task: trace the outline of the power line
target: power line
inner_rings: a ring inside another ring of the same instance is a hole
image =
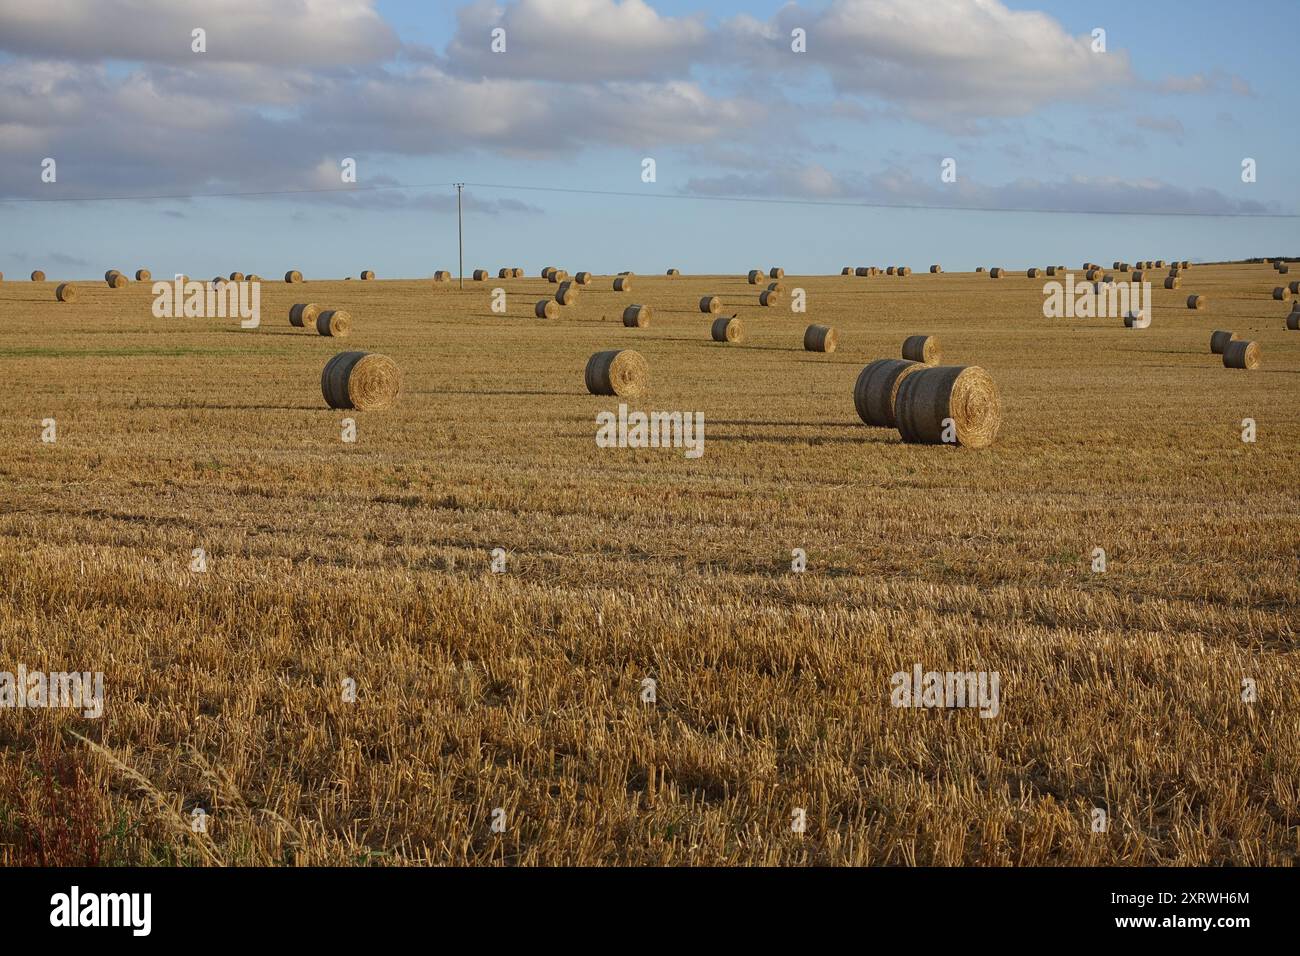
[[[1162,211],[1144,211],[1113,209],[1092,210],[1042,207],[980,206],[922,203],[894,203],[877,201],[763,197],[695,193],[691,194],[644,191],[599,190],[574,187],[489,183],[464,183],[460,185],[481,189],[537,192],[677,201],[716,202],[815,207],[882,209],[974,213],[1197,218],[1220,219],[1265,219],[1288,220],[1300,219],[1300,214],[1274,213]],[[440,182],[324,188],[227,192],[35,198],[0,198],[0,204],[21,203],[115,202],[244,198],[363,192],[389,190],[416,190],[454,187],[456,183]]]

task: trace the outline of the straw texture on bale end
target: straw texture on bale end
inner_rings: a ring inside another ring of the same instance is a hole
[[[310,303],[296,303],[289,309],[289,321],[291,326],[303,328],[309,328],[314,327],[321,312],[320,306]]]
[[[902,358],[914,362],[930,365],[938,365],[942,360],[942,354],[940,342],[936,336],[918,335],[913,335],[904,340],[902,347]]]
[[[705,295],[699,301],[698,306],[700,313],[711,314],[716,314],[720,311],[721,305],[720,299],[716,296],[711,296]]]
[[[1200,310],[1205,308],[1208,303],[1204,295],[1192,294],[1187,299],[1187,308],[1193,310]]]
[[[748,284],[758,284],[764,274],[762,270],[749,270],[747,277]]]
[[[359,351],[350,351],[337,354],[327,362],[322,372],[321,385],[324,398],[329,408],[368,411],[381,410],[391,407],[399,397],[402,380],[401,372],[395,361],[384,355]]]
[[[635,397],[645,392],[649,383],[649,367],[644,357],[633,349],[599,351],[590,357],[585,370],[585,381],[588,391],[595,395],[610,395],[624,397]]]
[[[571,280],[567,280],[559,284],[554,300],[563,306],[567,306],[575,304],[577,300],[579,291],[577,285]]]
[[[360,280],[375,280],[375,272],[372,270],[363,270],[360,274]]]
[[[743,340],[744,332],[742,324],[739,318],[734,316],[723,316],[714,320],[711,326],[711,338],[717,342],[739,342]]]
[[[1181,279],[1177,276],[1168,276],[1164,281],[1164,288],[1169,289],[1176,289],[1180,287],[1181,283]]]
[[[489,277],[489,273],[484,269],[475,269],[472,273],[472,281],[486,281]]]
[[[897,394],[901,383],[908,375],[926,367],[922,364],[904,359],[878,359],[865,366],[855,383],[853,396],[855,408],[862,421],[868,425],[878,427],[896,427],[895,411]]]
[[[1001,422],[1000,398],[996,385],[986,371],[977,366],[934,366],[924,368],[906,376],[899,387],[895,405],[895,415],[902,440],[907,443],[936,444],[950,443],[973,448],[988,447],[996,438]]]
[[[652,313],[650,306],[638,305],[630,305],[624,311],[622,317],[623,325],[628,328],[645,328],[649,326]]]
[[[810,351],[828,353],[834,352],[838,343],[838,331],[832,327],[818,324],[813,324],[806,327],[803,343],[805,351]]]
[[[327,310],[319,313],[316,320],[316,328],[319,335],[334,337],[345,337],[350,334],[352,323],[351,314],[344,310]]]
[[[555,299],[545,299],[537,302],[535,306],[535,316],[539,318],[544,318],[548,319],[557,317],[559,313],[559,305]]]
[[[438,283],[446,283],[450,281],[451,275],[449,271],[445,270],[437,270],[433,276],[433,282]]]
[[[578,285],[582,285],[584,286],[590,284],[592,280],[592,273],[588,271],[580,271],[574,275],[574,280]]]
[[[558,284],[570,278],[567,270],[559,269],[552,269],[548,275],[548,281],[554,284]]]
[[[63,283],[58,285],[55,291],[56,301],[68,303],[76,300],[77,295],[75,287],[68,283]]]
[[[904,266],[896,267],[895,274],[899,276],[907,276],[911,275],[913,270],[909,267]]]
[[[939,274],[943,272],[942,267],[938,264],[931,265],[929,270],[931,274]]]
[[[1227,345],[1231,342],[1237,339],[1236,333],[1228,330],[1216,330],[1211,334],[1210,341],[1210,350],[1212,354],[1223,354]]]
[[[989,270],[989,277],[993,279],[997,279],[1002,277],[1004,273],[1003,269],[999,267],[994,267]]]
[[[140,269],[135,272],[135,280],[142,282],[147,282],[152,280],[151,271],[146,269]]]
[[[777,289],[768,289],[761,292],[759,298],[759,305],[766,307],[774,307],[782,305],[782,293]]]
[[[292,270],[285,273],[285,283],[295,283],[304,281],[301,271]]]
[[[1226,344],[1223,353],[1223,363],[1225,367],[1250,370],[1257,369],[1261,363],[1260,347],[1257,342],[1233,340]]]
[[[627,292],[631,290],[631,276],[619,276],[613,280],[613,291],[618,292]]]

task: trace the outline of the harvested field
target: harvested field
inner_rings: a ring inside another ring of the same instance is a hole
[[[0,284],[0,358],[10,410],[0,443],[6,502],[0,513],[0,645],[12,662],[106,673],[105,718],[89,721],[69,711],[7,710],[0,724],[0,864],[31,862],[38,775],[52,748],[83,779],[78,814],[103,840],[99,862],[225,864],[1295,864],[1300,856],[1300,668],[1296,667],[1300,557],[1300,335],[1287,331],[1271,265],[1195,265],[1196,311],[1185,292],[1152,288],[1154,324],[1136,336],[1115,318],[1043,319],[1041,283],[955,272],[915,274],[905,283],[853,276],[785,276],[807,294],[807,314],[759,305],[747,276],[688,275],[636,275],[636,302],[655,313],[649,328],[624,328],[627,301],[604,275],[546,323],[533,312],[556,288],[534,270],[510,285],[506,315],[491,310],[491,287],[394,280],[265,283],[259,329],[217,319],[154,319],[148,283],[82,285],[74,308],[28,282]],[[854,384],[868,361],[898,357],[900,342],[919,328],[941,339],[947,357],[986,369],[1001,393],[1002,430],[987,449],[904,444],[895,430],[864,425],[854,408]],[[322,401],[322,367],[344,347],[282,319],[305,296],[358,317],[345,348],[384,354],[401,366],[401,398],[385,411],[329,410]],[[596,447],[596,416],[619,406],[704,412],[707,452]],[[999,713],[891,707],[891,675],[914,669],[998,672]],[[651,366],[648,392],[634,400],[588,394],[583,369],[594,352],[635,347]],[[1215,328],[1258,343],[1267,359],[1249,375],[1227,371],[1205,342]],[[697,303],[715,294],[744,320],[745,340],[717,346]],[[803,351],[808,323],[839,331],[833,355]],[[200,804],[213,815],[202,838],[177,827]],[[1110,832],[1090,832],[1092,808],[1110,813]],[[807,833],[789,832],[793,808],[807,808]],[[510,828],[494,839],[488,825],[499,806]],[[45,418],[58,420],[57,443],[40,441]],[[356,442],[339,440],[342,418],[356,420]],[[1242,443],[1242,419],[1258,422],[1257,442]],[[190,571],[194,549],[204,549],[207,572]],[[121,767],[147,779],[164,810]]]

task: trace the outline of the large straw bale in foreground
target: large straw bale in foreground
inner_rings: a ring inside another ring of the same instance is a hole
[[[926,367],[922,364],[904,359],[878,359],[864,367],[855,384],[853,396],[855,407],[859,416],[865,424],[877,427],[896,427],[895,406],[899,386],[905,377]]]
[[[953,443],[974,448],[986,447],[994,441],[1001,424],[1000,395],[991,377],[979,366],[938,366],[925,368],[905,377],[899,388],[895,404],[897,426],[904,443],[943,444],[947,420],[951,420]]]
[[[647,389],[649,380],[649,368],[645,358],[633,349],[599,351],[590,357],[585,370],[585,381],[588,391],[596,395],[611,395],[623,397],[637,397]]]
[[[329,407],[339,409],[354,409],[364,411],[381,410],[394,405],[400,393],[402,376],[398,365],[388,356],[360,351],[350,351],[337,354],[325,365],[321,380],[322,393]]]

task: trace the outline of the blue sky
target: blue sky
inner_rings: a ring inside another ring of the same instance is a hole
[[[240,271],[419,276],[456,265],[455,201],[450,187],[295,193],[338,188],[338,161],[354,157],[361,187],[463,182],[543,189],[466,188],[466,268],[560,264],[573,270],[735,272],[779,262],[790,272],[830,272],[844,265],[943,263],[949,270],[1125,258],[1213,259],[1300,253],[1300,219],[1257,216],[1300,213],[1284,34],[1295,9],[1287,3],[1252,3],[1248,16],[1213,3],[1092,4],[877,0],[820,0],[798,4],[715,0],[511,0],[425,3],[314,0],[310,16],[300,0],[231,0],[219,6],[188,1],[66,0],[56,15],[13,0],[0,0],[0,193],[4,221],[0,271],[14,279],[39,266],[53,278],[95,277],[110,267],[208,275]],[[257,192],[290,194],[215,199],[80,201],[86,198]],[[790,52],[790,28],[807,30],[807,53]],[[190,30],[208,30],[207,54],[190,51]],[[40,182],[40,161],[57,159],[58,183]],[[488,50],[493,27],[506,29],[506,53]],[[1107,30],[1104,55],[1088,48],[1095,26]],[[944,158],[956,160],[957,182],[939,180]],[[1257,162],[1257,182],[1240,180],[1245,156]],[[656,161],[657,182],[640,180],[645,157]],[[990,211],[995,208],[1079,210],[1081,214]]]

